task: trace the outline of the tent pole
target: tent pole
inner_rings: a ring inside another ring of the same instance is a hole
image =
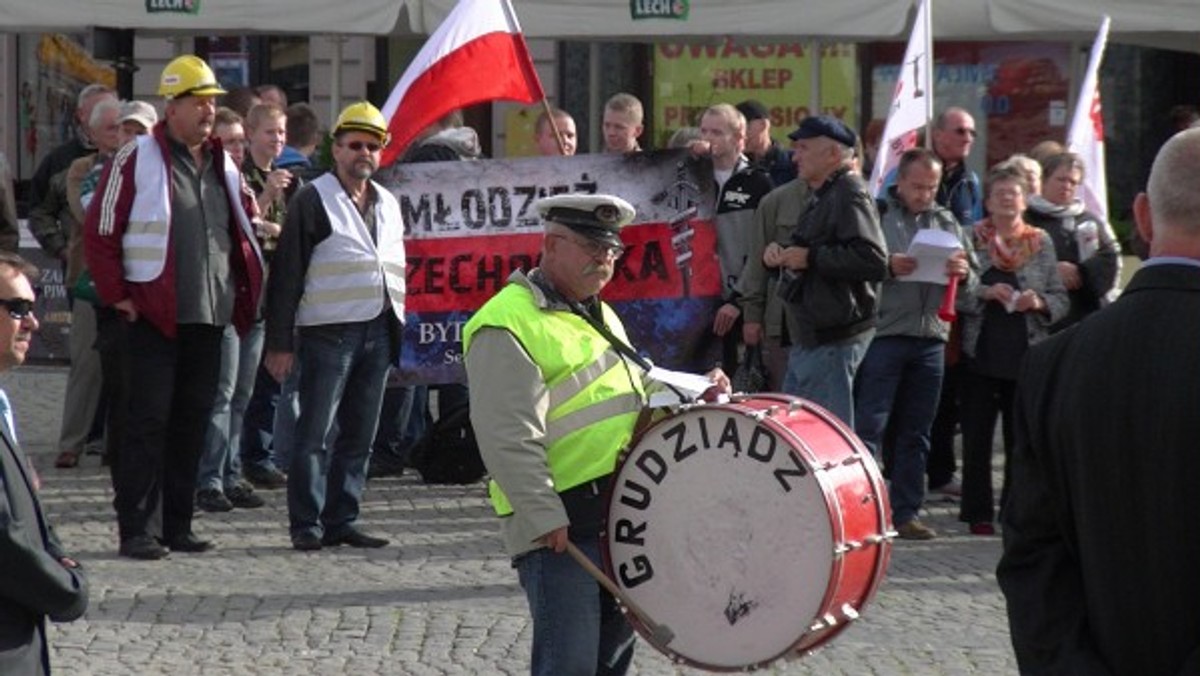
[[[810,115],[817,115],[821,114],[822,58],[821,52],[822,48],[822,43],[818,41],[809,42],[810,66]]]
[[[600,96],[600,80],[601,76],[600,61],[600,45],[597,41],[588,42],[589,65],[588,88],[588,128],[589,152],[596,153],[603,151],[601,131],[603,120],[602,102]]]
[[[332,47],[330,85],[330,121],[336,121],[341,111],[341,89],[343,52],[342,48],[345,37],[338,35],[329,35],[329,39]]]

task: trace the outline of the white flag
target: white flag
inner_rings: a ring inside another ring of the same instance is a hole
[[[1105,15],[1090,54],[1089,64],[1083,81],[1067,138],[1067,150],[1078,154],[1082,160],[1085,175],[1080,189],[1081,197],[1087,210],[1107,222],[1108,218],[1104,139],[1098,72],[1105,48],[1111,19]]]
[[[932,49],[928,0],[921,0],[916,15],[889,109],[879,148],[870,179],[871,194],[881,195],[885,177],[899,164],[899,157],[906,151],[916,146],[918,133],[929,121],[932,111],[933,84]]]

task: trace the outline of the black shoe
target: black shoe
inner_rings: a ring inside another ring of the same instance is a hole
[[[208,551],[214,548],[213,542],[199,539],[194,533],[189,533],[178,536],[166,543],[168,548],[173,551],[192,553],[199,553]]]
[[[338,535],[331,535],[327,534],[323,536],[320,541],[323,546],[332,547],[341,545],[345,545],[356,548],[378,548],[383,547],[389,544],[389,540],[368,535],[353,528],[349,528]]]
[[[225,491],[225,496],[234,508],[250,509],[265,506],[264,500],[253,492],[253,488],[247,482],[240,482]]]
[[[373,453],[368,464],[368,478],[396,477],[403,475],[405,467],[403,462],[400,458],[388,453]]]
[[[221,491],[214,489],[204,489],[197,492],[195,502],[197,508],[207,512],[227,512],[232,510],[234,506],[226,496]]]
[[[287,483],[287,476],[281,471],[275,468],[264,469],[260,468],[248,468],[243,471],[244,478],[255,487],[268,490],[278,489],[286,487]]]
[[[323,543],[323,539],[311,533],[301,533],[292,536],[292,547],[297,550],[302,551],[316,551],[322,549]]]
[[[167,557],[169,553],[167,549],[163,547],[152,537],[148,535],[138,535],[125,539],[120,543],[119,554],[125,557],[142,560],[159,560]]]

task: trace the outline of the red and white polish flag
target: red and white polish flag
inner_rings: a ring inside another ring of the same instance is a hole
[[[491,100],[510,100],[533,104],[545,96],[515,14],[509,0],[460,0],[455,7],[429,38],[405,71],[381,111],[388,122],[392,140],[381,156],[381,166],[392,163],[422,130],[452,110]]]
[[[1067,138],[1067,149],[1079,155],[1084,166],[1084,178],[1080,189],[1081,197],[1087,210],[1097,216],[1104,222],[1108,221],[1107,187],[1105,163],[1105,147],[1098,75],[1110,27],[1110,17],[1105,15],[1090,53],[1089,63],[1081,88]]]

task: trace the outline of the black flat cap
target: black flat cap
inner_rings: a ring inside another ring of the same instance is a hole
[[[826,115],[805,117],[797,129],[789,134],[789,138],[793,140],[827,137],[847,147],[855,147],[857,139],[855,132],[837,118]]]
[[[742,114],[747,122],[762,119],[769,119],[769,113],[767,109],[761,102],[752,99],[740,102],[735,106]]]

